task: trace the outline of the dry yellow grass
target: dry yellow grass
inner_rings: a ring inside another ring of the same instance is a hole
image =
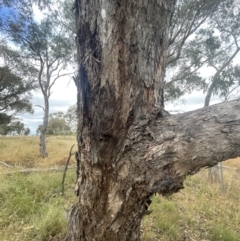
[[[64,165],[68,157],[71,146],[75,144],[73,151],[76,151],[77,147],[76,142],[76,136],[52,136],[47,138],[47,145],[48,157],[43,159],[39,153],[39,136],[22,137],[24,136],[11,136],[9,137],[0,137],[0,161],[5,162],[11,165],[18,166],[26,168],[39,167],[52,167],[58,165]],[[0,170],[4,170],[7,168],[0,164]]]
[[[235,168],[240,168],[240,157],[234,159],[230,159],[224,162],[223,165],[224,165]]]

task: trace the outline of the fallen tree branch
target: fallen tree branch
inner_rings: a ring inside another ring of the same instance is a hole
[[[64,170],[66,168],[63,166],[60,167],[46,168],[37,169],[39,168],[22,169],[17,171],[14,171],[6,173],[7,175],[11,175],[19,173],[29,174],[33,173],[42,172],[56,172]],[[75,168],[75,166],[74,166],[70,167],[68,168],[71,169]]]
[[[15,166],[7,164],[6,162],[2,161],[0,161],[0,164],[7,167],[11,168],[15,168]]]

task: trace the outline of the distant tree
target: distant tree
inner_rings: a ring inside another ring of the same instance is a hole
[[[17,119],[15,119],[10,122],[12,123],[8,123],[2,124],[0,126],[0,135],[29,135],[30,133],[30,129],[27,127],[25,127],[24,123],[23,123]]]
[[[41,131],[42,125],[41,124],[39,125],[38,126],[36,130],[36,134],[39,135]]]
[[[24,133],[22,133],[26,136],[28,136],[30,133],[30,129],[29,128],[25,128]]]
[[[47,130],[47,134],[52,135],[70,134],[71,133],[71,129],[70,128],[66,123],[64,119],[56,118],[50,118],[49,121],[49,125]]]
[[[49,135],[59,135],[70,134],[72,133],[71,128],[67,122],[65,118],[66,118],[66,115],[62,112],[58,111],[60,112],[53,113],[49,115],[49,122],[46,134]],[[41,132],[42,125],[39,125],[36,131],[37,134],[40,134]]]
[[[48,1],[26,0],[21,1],[15,0],[11,0],[7,1],[4,1],[1,6],[1,12],[4,13],[12,12],[13,17],[9,18],[6,14],[2,14],[0,18],[0,29],[1,33],[17,45],[21,50],[20,54],[21,58],[28,60],[29,65],[38,69],[38,84],[44,99],[44,106],[42,106],[44,113],[43,122],[40,135],[40,153],[43,158],[47,156],[46,143],[46,135],[49,118],[49,99],[52,93],[52,88],[57,80],[61,77],[69,74],[70,73],[65,71],[73,58],[75,52],[73,49],[74,45],[74,36],[65,25],[61,24],[58,20],[59,17],[63,12],[61,3],[54,1]],[[44,15],[41,21],[37,22],[34,13],[33,8],[38,6]],[[51,9],[49,4],[57,4],[58,8],[57,10]],[[60,17],[64,20],[64,15]]]
[[[75,105],[68,107],[67,113],[64,116],[64,118],[67,124],[71,129],[72,132],[75,133],[76,133],[77,127],[77,106]]]

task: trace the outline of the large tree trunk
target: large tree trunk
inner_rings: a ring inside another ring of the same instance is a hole
[[[79,197],[78,203],[74,205],[69,217],[69,230],[66,240],[77,241],[135,241],[140,240],[140,224],[142,217],[146,214],[152,193],[159,193],[165,195],[178,191],[183,187],[184,177],[197,171],[204,166],[211,166],[230,157],[235,157],[239,155],[238,150],[240,146],[240,115],[239,111],[240,103],[237,101],[203,109],[198,111],[172,116],[164,111],[163,100],[163,82],[165,71],[165,59],[168,42],[168,31],[175,2],[170,0],[139,1],[133,0],[94,0],[90,1],[82,0],[76,0],[77,38],[79,62],[78,85],[78,110],[79,116],[78,139],[78,176],[76,186],[76,193]]]

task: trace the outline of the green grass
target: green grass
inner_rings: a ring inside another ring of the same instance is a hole
[[[239,241],[240,239],[239,233],[238,233],[235,231],[228,228],[223,227],[222,225],[218,225],[216,224],[211,230],[211,236],[210,241]]]
[[[199,175],[189,177],[186,181],[186,188],[180,192],[167,198],[156,195],[152,197],[152,203],[149,210],[153,210],[152,214],[145,217],[142,223],[142,239],[145,241],[174,241],[193,240],[224,241],[240,241],[240,199],[239,195],[240,189],[238,183],[240,180],[236,178],[234,173],[226,173],[226,187],[229,191],[223,197],[219,184],[210,184],[205,177],[207,176],[204,172]],[[1,208],[0,217],[0,241],[21,240],[28,241],[32,240],[41,241],[49,241],[53,237],[63,237],[66,231],[67,226],[66,211],[71,205],[76,202],[76,198],[73,193],[73,189],[75,180],[75,171],[69,170],[67,174],[66,187],[66,193],[64,197],[61,196],[61,187],[62,173],[37,173],[26,175],[18,174],[10,176],[5,175],[0,178],[0,204]]]
[[[62,173],[44,173],[25,175],[17,174],[14,176],[6,176],[1,178],[0,193],[0,204],[1,208],[0,217],[0,241],[21,240],[27,241],[30,240],[47,240],[51,237],[64,234],[67,226],[66,211],[76,200],[73,194],[73,185],[75,177],[75,172],[70,170],[67,176],[65,187],[67,191],[64,197],[61,196],[61,187]]]
[[[142,223],[142,239],[145,241],[173,241],[194,240],[199,241],[203,240],[210,241],[240,241],[240,186],[240,178],[237,172],[233,170],[232,171],[224,171],[226,193],[222,196],[220,183],[209,183],[206,171],[202,171],[198,174],[188,178],[185,182],[185,189],[167,198],[162,197],[158,195],[153,196],[150,208],[153,211],[151,215],[145,217]]]
[[[185,189],[167,198],[155,194],[152,198],[152,203],[149,209],[153,211],[150,215],[144,217],[141,228],[143,241],[240,241],[240,176],[237,170],[224,170],[225,194],[222,196],[220,183],[209,183],[206,171],[202,171],[194,176],[188,177],[185,183]],[[64,196],[61,195],[61,190],[62,172],[54,173],[34,173],[26,175],[18,174],[9,176],[5,174],[18,169],[6,167],[0,164],[0,241],[53,241],[57,236],[60,241],[66,232],[67,224],[66,214],[68,209],[77,201],[73,191],[75,180],[75,170],[68,170],[65,188],[66,192]],[[65,164],[68,156],[70,147],[75,143],[75,136],[58,136],[49,138],[48,145],[49,157],[45,159],[40,158],[38,151],[38,137],[9,137],[0,139],[0,146],[1,160],[11,165],[21,166],[23,168],[35,166],[40,168],[44,167],[61,166]],[[230,166],[239,168],[240,160],[231,162],[227,162]]]

